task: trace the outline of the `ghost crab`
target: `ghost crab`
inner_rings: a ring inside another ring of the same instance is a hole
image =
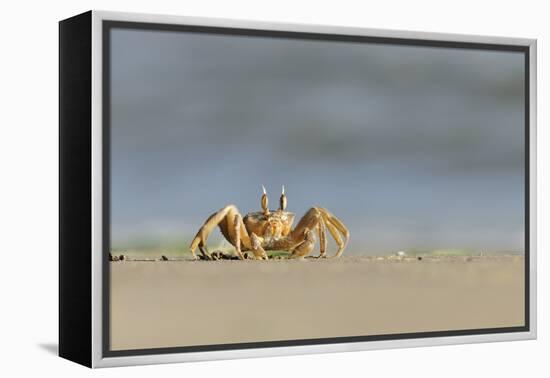
[[[318,257],[327,257],[326,252],[327,245],[326,230],[332,235],[338,247],[337,251],[333,257],[341,257],[349,239],[349,231],[340,220],[323,207],[311,207],[292,230],[295,214],[286,211],[287,201],[283,185],[278,210],[270,210],[268,206],[268,199],[265,187],[262,186],[263,193],[261,199],[262,211],[249,213],[243,218],[235,205],[228,205],[211,215],[199,230],[189,248],[193,258],[197,259],[195,251],[198,247],[204,259],[213,259],[206,247],[207,238],[217,225],[223,235],[235,248],[236,254],[241,261],[245,259],[244,251],[251,251],[256,260],[268,260],[266,251],[272,250],[285,251],[291,252],[289,258],[297,258],[302,259],[313,251],[318,235],[320,253]]]

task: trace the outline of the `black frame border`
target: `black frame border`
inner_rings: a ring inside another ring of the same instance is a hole
[[[530,47],[522,45],[448,41],[425,39],[385,37],[271,30],[189,25],[107,20],[102,20],[102,104],[103,108],[102,121],[103,180],[102,227],[103,232],[102,275],[102,357],[142,356],[149,355],[268,348],[378,341],[460,336],[506,333],[530,332],[530,152]],[[525,225],[524,236],[524,256],[525,300],[524,319],[526,323],[522,326],[459,330],[437,331],[359,336],[236,343],[125,350],[110,350],[110,268],[109,261],[110,237],[110,90],[110,54],[111,50],[110,33],[114,29],[122,29],[179,32],[224,35],[329,41],[353,42],[410,46],[501,51],[522,53],[524,57],[524,144],[524,177],[524,218]]]
[[[92,253],[91,239],[92,235],[92,140],[91,136],[92,126],[91,108],[92,102],[91,86],[92,82],[92,12],[88,11],[59,22],[59,189],[59,252],[58,273],[59,281],[58,328],[59,356],[88,367],[92,367],[92,270],[90,264]]]

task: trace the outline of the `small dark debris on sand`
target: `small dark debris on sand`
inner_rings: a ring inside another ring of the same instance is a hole
[[[238,256],[222,252],[223,251],[215,251],[210,253],[210,257],[203,255],[198,255],[199,259],[204,261],[231,260],[240,260]],[[269,255],[269,260],[282,260],[287,258],[280,255]],[[245,260],[253,259],[253,256],[247,252],[243,252],[243,256]]]
[[[211,258],[211,259],[206,256],[200,255],[199,254],[199,259],[204,260],[239,260],[238,256],[235,256],[227,254],[221,251],[215,251],[210,254]],[[245,260],[247,257],[248,259],[248,254],[244,253]]]
[[[461,262],[468,263],[479,260],[488,261],[494,261],[505,258],[513,258],[518,261],[524,257],[520,256],[511,255],[495,256],[423,256],[399,257],[392,255],[388,256],[346,256],[336,259],[341,262],[359,262],[363,261],[391,263],[409,263],[416,262],[420,263],[457,262]],[[110,262],[165,262],[190,261],[196,260],[186,256],[173,256],[162,254],[153,257],[140,257],[122,254],[116,255],[110,252],[108,258]],[[197,258],[202,261],[217,261],[240,260],[238,256],[222,251],[217,250],[207,255],[198,255]],[[279,261],[292,259],[289,255],[270,254],[268,257],[270,261]],[[333,259],[327,259],[316,256],[308,256],[303,260],[314,261],[336,261]],[[244,252],[243,254],[244,260],[254,260],[254,256],[250,253]]]
[[[110,252],[109,254],[109,261],[123,261],[125,260],[125,256],[122,254],[118,256],[114,255],[114,257]]]

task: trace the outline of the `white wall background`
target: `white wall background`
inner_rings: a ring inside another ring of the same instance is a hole
[[[516,377],[520,376],[541,377],[550,374],[548,356],[550,331],[546,288],[550,285],[546,264],[548,237],[544,234],[549,206],[542,193],[549,188],[549,132],[547,128],[550,80],[545,70],[550,60],[545,44],[550,38],[549,10],[544,1],[492,1],[382,0],[374,2],[341,0],[332,2],[285,0],[272,1],[232,0],[172,1],[166,0],[144,1],[69,1],[37,1],[4,2],[2,6],[0,91],[2,98],[0,114],[0,215],[1,227],[0,294],[0,337],[1,375],[6,377],[47,375],[76,377],[93,375],[104,377],[121,376],[144,377],[153,375],[171,377],[221,376],[258,377],[290,377],[298,374],[319,377],[352,376],[468,377],[477,376]],[[91,9],[115,10],[305,23],[312,23],[441,32],[527,37],[539,39],[538,75],[539,197],[539,341],[532,341],[306,356],[109,369],[93,372],[54,356],[57,340],[57,207],[57,155],[58,147],[57,120],[58,20]]]

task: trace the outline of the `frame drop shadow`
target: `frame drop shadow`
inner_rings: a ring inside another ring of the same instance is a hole
[[[56,356],[58,356],[59,352],[59,347],[57,343],[40,343],[36,345],[41,349],[47,352]]]

